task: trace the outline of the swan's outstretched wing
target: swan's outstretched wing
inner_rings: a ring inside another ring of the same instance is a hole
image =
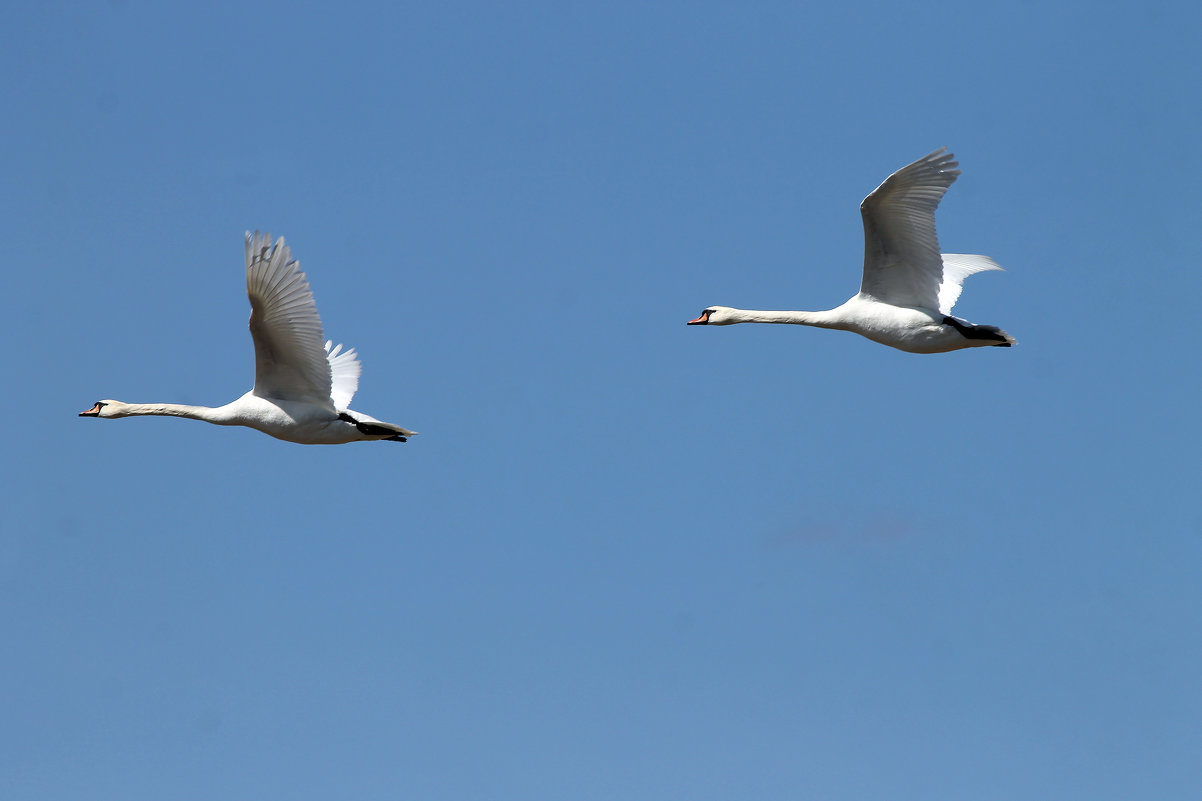
[[[861,203],[865,237],[865,257],[861,293],[888,304],[934,309],[938,306],[943,275],[943,267],[935,227],[934,212],[944,194],[960,173],[953,155],[944,147],[892,174]]]
[[[983,271],[1002,270],[1004,269],[989,257],[979,255],[961,254],[942,254],[943,270],[942,282],[938,292],[938,309],[943,315],[948,315],[962,291],[962,284],[967,276]]]
[[[252,309],[249,325],[256,351],[256,373],[254,393],[260,397],[307,402],[331,408],[331,364],[323,347],[322,326],[309,285],[281,236],[273,245],[270,234],[248,233],[245,239],[248,295]]]
[[[341,411],[347,409],[357,389],[358,381],[361,374],[362,366],[357,357],[356,351],[352,348],[342,352],[342,345],[333,346],[332,341],[326,341],[325,346],[326,354],[330,370],[332,382],[331,399],[336,410]]]

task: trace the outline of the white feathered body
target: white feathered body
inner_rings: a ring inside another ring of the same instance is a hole
[[[279,439],[300,444],[340,444],[381,439],[381,435],[364,435],[358,426],[339,418],[337,412],[321,408],[309,403],[258,397],[251,391],[231,403],[213,410],[215,423],[247,426]],[[378,420],[366,414],[347,409],[337,410],[348,415],[358,422],[371,424],[391,429],[397,434],[408,436],[414,433]],[[228,422],[220,422],[223,416]]]
[[[966,348],[996,345],[996,341],[968,338],[962,333],[963,329],[982,328],[962,319],[924,308],[898,306],[879,302],[858,293],[839,307],[831,310],[841,321],[831,327],[854,332],[878,343],[911,353],[926,354],[943,353]],[[961,325],[948,324],[949,317]],[[1010,343],[1013,339],[1002,333]]]
[[[908,352],[917,353],[938,353],[947,352],[965,347],[966,341],[956,330],[944,324],[942,315],[937,315],[926,309],[896,306],[880,303],[858,294],[831,312],[837,312],[842,319],[841,329],[855,332],[875,342]]]

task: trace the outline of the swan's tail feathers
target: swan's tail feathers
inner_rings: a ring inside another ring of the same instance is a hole
[[[355,425],[360,433],[372,437],[380,437],[386,440],[405,442],[408,437],[417,435],[418,433],[394,424],[382,422],[361,413],[344,411],[338,414],[340,420]]]
[[[357,426],[361,432],[371,435],[381,435],[392,434],[389,436],[383,436],[384,441],[391,441],[406,442],[408,437],[415,436],[418,432],[412,431],[399,426],[383,423],[366,423],[360,422]]]
[[[1006,332],[998,327],[989,325],[974,325],[966,336],[971,339],[977,339],[986,340],[990,346],[1006,347],[1010,347],[1017,344],[1017,340]]]
[[[937,299],[940,313],[948,315],[961,293],[963,281],[970,275],[984,271],[1001,270],[1004,269],[988,256],[968,254],[941,254],[943,265],[943,276]]]
[[[399,426],[384,424],[384,427],[391,431],[395,432],[395,436],[387,438],[397,440],[404,442],[406,437],[416,436],[419,432],[409,430]]]
[[[1017,340],[1002,329],[994,327],[993,328],[1000,336],[1004,338],[1005,342],[998,342],[996,346],[1006,347],[1010,347],[1017,344]]]
[[[976,325],[952,316],[944,315],[943,323],[954,328],[966,339],[979,341],[980,346],[994,346],[1009,347],[1017,343],[1016,339],[998,327],[990,325]]]

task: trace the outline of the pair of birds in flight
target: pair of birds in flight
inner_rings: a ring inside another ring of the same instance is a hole
[[[827,311],[757,311],[710,305],[688,325],[724,325],[748,322],[797,324],[852,331],[887,346],[914,353],[936,353],[981,346],[1009,347],[1016,341],[998,327],[972,324],[949,314],[969,274],[1002,268],[991,259],[981,255],[940,254],[933,212],[960,172],[952,154],[943,147],[891,175],[861,203],[865,237],[865,257],[861,290],[843,305]],[[335,444],[373,440],[404,441],[417,433],[349,409],[362,368],[355,351],[323,340],[322,324],[309,285],[282,236],[273,243],[271,236],[247,233],[245,239],[247,290],[252,310],[249,325],[255,347],[256,369],[254,389],[229,404],[215,408],[177,404],[133,404],[103,399],[79,416],[110,418],[144,415],[177,416],[223,425],[245,425],[280,439],[303,444]]]

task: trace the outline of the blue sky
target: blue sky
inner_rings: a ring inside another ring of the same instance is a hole
[[[1198,5],[794,3],[681,3],[167,4],[10,4],[0,12],[3,261],[11,354],[5,477],[0,486],[0,709],[0,787],[12,799],[1029,799],[1193,799],[1202,780],[1202,512],[1198,503],[1196,338],[1202,126]],[[822,310],[857,290],[863,243],[857,203],[890,172],[944,144],[964,170],[937,215],[944,250],[992,255],[1009,271],[970,278],[956,313],[1012,332],[1020,346],[914,357],[845,333],[779,326],[685,327],[707,304]],[[411,442],[304,448],[248,431],[168,419],[78,420],[96,398],[221,405],[253,383],[240,237],[255,227],[286,235],[311,280],[329,337],[359,348],[365,369],[354,408],[423,432]]]

